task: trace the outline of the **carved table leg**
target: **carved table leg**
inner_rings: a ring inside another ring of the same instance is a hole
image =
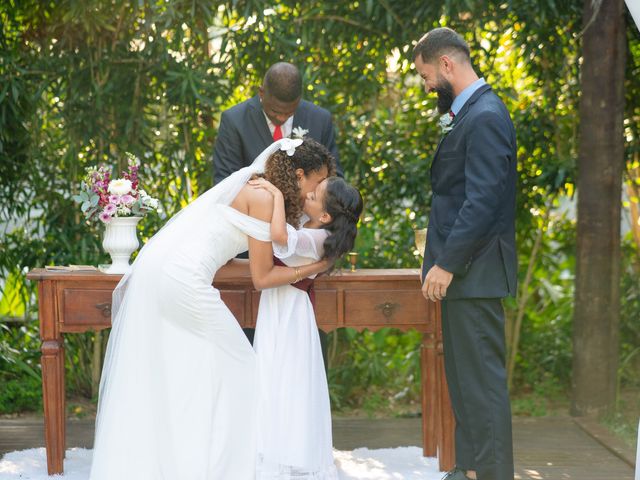
[[[65,398],[64,375],[64,349],[61,335],[56,320],[55,312],[56,308],[53,282],[41,282],[39,288],[40,297],[39,301],[40,325],[41,337],[43,341],[41,348],[41,356],[45,429],[45,443],[47,454],[47,467],[49,475],[63,473],[63,464],[65,449]]]
[[[434,389],[437,397],[437,412],[436,431],[438,451],[439,467],[441,471],[448,471],[454,468],[455,464],[455,421],[450,401],[445,371],[442,330],[441,303],[436,302],[435,327],[436,336],[435,341],[435,360],[436,384]]]
[[[63,473],[63,463],[65,448],[65,421],[64,380],[64,348],[61,343],[54,341],[44,341],[41,349],[42,353],[41,362],[42,366],[45,434],[45,442],[47,454],[48,475]]]
[[[428,457],[433,457],[437,456],[437,434],[438,408],[437,385],[438,372],[437,371],[437,357],[435,335],[432,333],[423,334],[423,341],[421,347],[422,407],[423,456]]]
[[[442,353],[438,354],[438,371],[439,375],[438,388],[439,421],[438,436],[438,450],[439,466],[441,471],[450,471],[455,465],[455,441],[454,437],[455,425],[455,421],[452,410],[446,379],[444,365],[444,357]],[[440,343],[439,353],[442,348]]]

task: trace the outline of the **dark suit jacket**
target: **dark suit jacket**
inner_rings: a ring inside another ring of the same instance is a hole
[[[487,84],[475,91],[452,122],[453,128],[442,138],[434,156],[431,168],[432,189],[433,193],[423,268],[423,278],[434,263],[455,275],[446,293],[446,299],[467,298],[499,298],[515,294],[517,286],[517,261],[515,245],[516,147],[515,130],[506,107]]]
[[[251,164],[260,153],[274,141],[264,116],[259,96],[256,95],[250,99],[232,107],[222,113],[213,155],[214,181],[218,183],[232,173]],[[293,119],[293,128],[300,127],[309,131],[307,135],[324,145],[334,156],[341,177],[342,173],[338,160],[338,153],[335,141],[335,135],[330,112],[307,101],[301,99]]]

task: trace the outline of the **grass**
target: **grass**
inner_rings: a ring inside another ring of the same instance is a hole
[[[623,390],[620,394],[616,410],[603,418],[602,422],[611,432],[622,440],[630,448],[635,449],[638,439],[638,425],[640,418],[640,388],[629,388]]]
[[[539,417],[555,415],[568,415],[570,402],[569,393],[566,388],[551,380],[547,380],[538,383],[534,386],[521,388],[511,393],[511,403],[512,415],[519,416]]]

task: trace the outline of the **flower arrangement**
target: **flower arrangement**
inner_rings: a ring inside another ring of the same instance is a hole
[[[128,162],[128,168],[126,172],[122,172],[122,178],[111,179],[111,171],[105,164],[98,167],[88,167],[86,176],[81,185],[81,192],[73,197],[76,202],[81,204],[81,209],[87,220],[93,220],[98,219],[105,224],[110,222],[115,217],[145,216],[149,211],[158,210],[158,200],[150,196],[143,190],[139,188],[138,170],[140,164],[138,158],[127,152]]]

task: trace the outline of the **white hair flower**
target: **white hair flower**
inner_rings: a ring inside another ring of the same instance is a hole
[[[284,138],[280,140],[280,150],[286,152],[288,156],[293,156],[295,152],[295,149],[303,143],[303,140],[300,138],[293,138],[295,139],[288,138]]]

